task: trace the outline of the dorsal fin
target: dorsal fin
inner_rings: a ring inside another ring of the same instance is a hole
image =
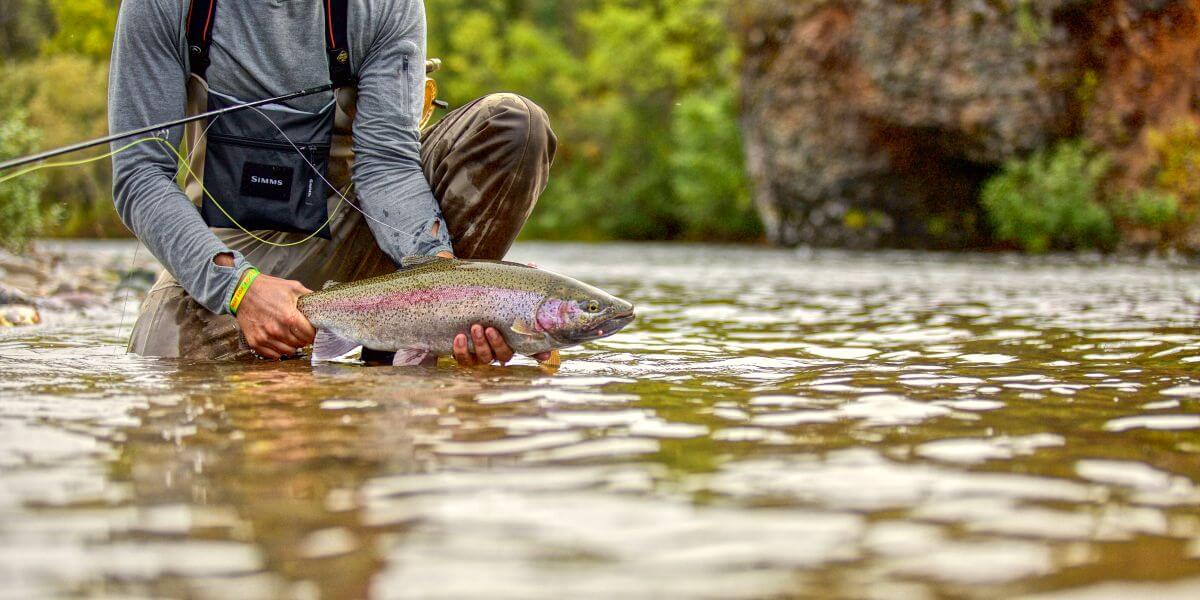
[[[451,260],[443,257],[436,256],[422,256],[410,255],[402,258],[400,268],[405,269],[412,268],[440,261]]]
[[[525,268],[530,269],[540,269],[540,267],[533,263],[523,263],[504,260],[496,260],[481,259],[477,260],[471,260],[467,262],[480,263],[486,263],[491,264]]]
[[[340,285],[340,282],[333,280],[329,280],[323,285],[322,290],[327,290],[335,286]]]

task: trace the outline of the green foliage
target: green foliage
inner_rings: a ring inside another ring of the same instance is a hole
[[[1140,226],[1155,230],[1163,230],[1178,222],[1180,218],[1180,200],[1173,193],[1150,189],[1143,189],[1133,194],[1129,202],[1129,217]]]
[[[550,186],[525,231],[531,237],[602,239],[758,239],[761,231],[749,197],[736,111],[736,48],[726,18],[731,0],[519,0],[427,0],[430,54],[444,59],[445,68],[436,75],[444,99],[457,107],[489,92],[512,91],[533,99],[547,109],[560,142]],[[25,50],[5,55],[21,59],[0,64],[0,107],[27,108],[29,124],[42,131],[41,147],[56,146],[105,133],[106,64],[119,0],[3,0],[0,4],[0,46]],[[70,208],[70,219],[56,234],[93,236],[125,233],[112,208],[107,160],[89,165],[46,171],[44,197]]]
[[[28,112],[28,123],[41,132],[40,147],[45,148],[62,146],[84,139],[103,135],[107,132],[106,111],[107,68],[104,64],[85,57],[66,54],[22,62],[0,69],[0,107],[18,107]],[[45,180],[43,196],[58,205],[70,207],[66,224],[55,233],[60,235],[93,237],[126,234],[113,208],[111,196],[111,176],[109,162],[103,160],[89,164],[43,171]],[[98,148],[72,155],[67,159],[78,160],[103,153],[105,149]]]
[[[733,93],[724,91],[709,95],[692,94],[682,99],[675,112],[672,130],[673,148],[670,158],[673,191],[679,202],[681,219],[689,236],[701,239],[753,239],[762,234],[761,225],[753,206],[744,169],[744,160],[737,121],[732,116],[735,111]]]
[[[550,185],[524,233],[530,237],[604,239],[755,239],[760,229],[750,203],[735,109],[734,47],[725,19],[728,0],[690,0],[635,2],[624,0],[595,0],[567,3],[550,0],[503,1],[429,0],[430,54],[444,59],[446,69],[436,75],[444,97],[455,107],[487,93],[510,90],[533,99],[549,111],[560,145]]]
[[[40,132],[39,148],[56,147],[107,133],[106,112],[107,63],[118,4],[117,0],[39,0],[32,2],[13,0],[0,13],[11,10],[13,19],[30,27],[23,35],[24,60],[0,63],[0,110],[20,109],[26,112],[28,124]],[[65,213],[69,218],[53,231],[53,235],[90,237],[128,234],[112,207],[110,167],[106,160],[85,165],[43,171],[40,177],[43,198],[52,201],[49,217]],[[102,148],[68,157],[73,160],[101,154]],[[41,51],[39,56],[27,56],[34,51]]]
[[[1190,226],[1200,219],[1200,124],[1193,120],[1184,120],[1164,129],[1153,129],[1147,132],[1146,141],[1152,162],[1153,183],[1149,188],[1137,191],[1126,202],[1126,218],[1139,228],[1156,232],[1160,243],[1170,244],[1186,237]]]
[[[1040,253],[1051,249],[1108,248],[1115,243],[1115,230],[1112,216],[1100,199],[1100,183],[1109,170],[1110,162],[1106,156],[1094,153],[1081,142],[1063,142],[1050,151],[1041,151],[1024,160],[1012,160],[1005,165],[1003,171],[985,184],[982,195],[982,202],[994,227],[998,239],[1016,243],[1027,252]]]
[[[111,51],[112,39],[118,12],[118,0],[50,0],[49,4],[52,10],[58,29],[54,36],[45,42],[43,50],[44,54],[68,54],[86,57],[97,60],[107,60]]]
[[[57,216],[53,211],[43,211],[38,197],[45,180],[35,174],[0,183],[0,223],[5,228],[0,240],[0,246],[11,251],[21,251],[30,239],[44,232],[55,220]],[[37,131],[26,123],[24,113],[17,111],[6,111],[0,118],[0,161],[18,157],[35,149],[39,135]]]
[[[36,54],[41,44],[52,32],[53,16],[45,0],[2,0],[0,4],[0,55],[9,60],[27,58]]]
[[[1193,120],[1185,120],[1166,130],[1151,130],[1147,135],[1147,143],[1155,162],[1155,183],[1160,189],[1174,194],[1181,200],[1185,210],[1194,211],[1200,204],[1200,124]]]
[[[1015,10],[1015,18],[1017,29],[1021,42],[1027,45],[1040,45],[1051,32],[1053,25],[1052,19],[1048,11],[1038,8],[1033,0],[1018,0]]]

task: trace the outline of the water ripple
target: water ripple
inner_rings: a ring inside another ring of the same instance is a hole
[[[523,358],[511,369],[412,371],[344,365],[195,363],[123,355],[121,303],[47,313],[46,326],[0,330],[0,575],[9,596],[304,597],[883,597],[1192,598],[1200,580],[1200,333],[1200,281],[1196,267],[1060,257],[958,256],[898,252],[866,254],[693,246],[521,244],[513,256],[601,285],[638,303],[639,320],[628,332],[566,352],[563,367],[552,373]],[[129,261],[128,244],[86,244],[64,247],[63,264],[120,265]]]

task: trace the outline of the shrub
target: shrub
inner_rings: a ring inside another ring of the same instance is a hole
[[[689,237],[708,240],[717,239],[744,240],[761,236],[761,225],[751,200],[749,183],[746,176],[734,94],[726,89],[713,92],[690,94],[680,101],[674,112],[672,126],[673,145],[669,159],[672,189],[678,201],[680,217]]]
[[[1143,227],[1160,231],[1169,227],[1178,221],[1180,217],[1180,201],[1174,193],[1151,189],[1145,189],[1136,191],[1130,198],[1128,208],[1129,216],[1134,223]]]
[[[446,69],[436,74],[445,99],[455,106],[492,91],[514,91],[528,96],[548,110],[560,143],[548,189],[522,234],[527,237],[585,239],[744,239],[757,237],[758,223],[751,210],[734,100],[736,85],[736,47],[724,15],[731,0],[679,0],[562,2],[543,0],[513,3],[466,0],[429,0],[428,5],[431,55],[444,57]]]
[[[57,212],[43,210],[39,201],[40,192],[45,182],[43,176],[33,173],[0,183],[0,222],[4,227],[4,234],[0,238],[0,246],[15,253],[23,250],[31,238],[41,234],[57,220]],[[15,158],[35,150],[40,133],[26,123],[24,114],[18,111],[9,112],[0,118],[0,161]]]
[[[1093,152],[1082,142],[1067,141],[1048,151],[1040,151],[1028,158],[1009,161],[998,174],[984,185],[982,201],[998,239],[1015,243],[1027,252],[1040,253],[1052,249],[1110,248],[1116,240],[1113,218],[1108,209],[1101,203],[1100,186],[1109,169],[1110,162],[1107,156]]]
[[[68,54],[86,57],[99,61],[108,61],[118,12],[118,0],[50,0],[49,5],[57,26],[57,31],[54,36],[44,42],[43,52],[47,54]]]
[[[40,132],[41,149],[56,147],[107,134],[106,107],[107,68],[104,64],[84,57],[69,55],[59,55],[4,66],[0,71],[0,107],[19,107],[27,110],[27,122]],[[55,231],[55,235],[95,237],[127,234],[112,205],[110,160],[100,160],[92,163],[43,171],[45,186],[42,196],[47,204],[53,203],[66,211],[67,219],[62,228]],[[95,148],[67,156],[58,160],[78,160],[104,153],[108,148]]]
[[[1136,195],[1132,202],[1133,218],[1139,225],[1156,230],[1162,235],[1165,242],[1173,242],[1187,235],[1187,229],[1200,218],[1200,124],[1193,120],[1185,120],[1165,130],[1151,130],[1147,135],[1147,144],[1154,162],[1154,188]]]
[[[1156,165],[1156,184],[1164,190],[1168,190],[1188,199],[1200,199],[1200,123],[1187,119],[1166,130],[1152,130],[1147,133],[1147,144],[1155,160]]]

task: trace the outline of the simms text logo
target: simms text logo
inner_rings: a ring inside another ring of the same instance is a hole
[[[280,179],[268,178],[264,177],[260,177],[256,175],[252,175],[250,179],[252,183],[259,184],[271,185],[276,186],[283,186],[284,182]]]
[[[280,201],[289,201],[295,172],[293,168],[280,165],[261,164],[247,161],[243,167],[241,180],[240,193],[245,196],[270,199]]]

